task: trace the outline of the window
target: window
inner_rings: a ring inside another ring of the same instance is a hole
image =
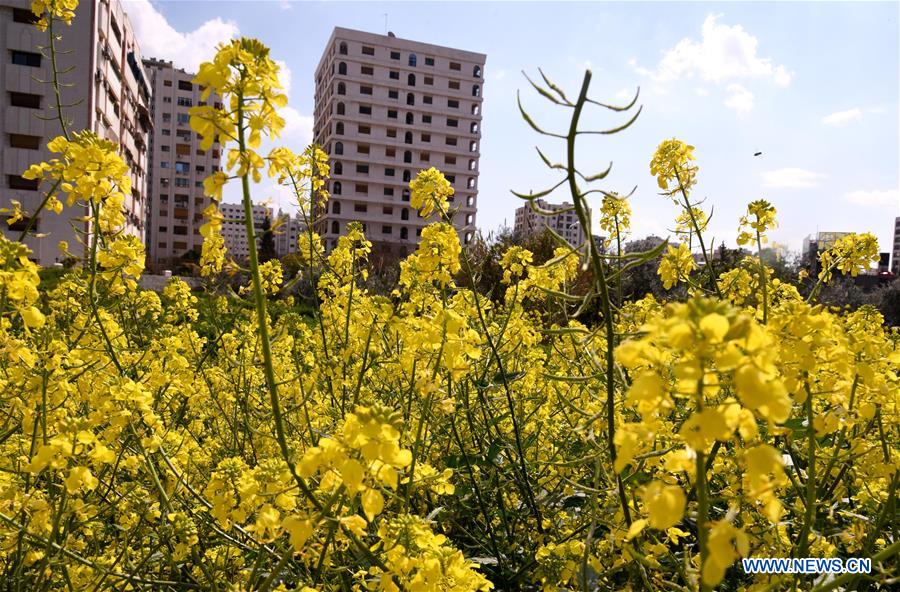
[[[402,197],[401,199],[406,202],[410,202],[410,190],[408,189],[403,189],[402,193]]]
[[[474,133],[472,134],[478,133],[479,129],[479,127],[478,122],[471,122],[470,127],[470,133]]]
[[[9,188],[14,190],[37,191],[39,186],[39,179],[30,180],[25,178],[20,175],[7,175],[8,183]]]
[[[170,80],[164,80],[163,85],[166,87],[172,87],[173,85],[172,81]]]
[[[480,105],[476,104],[472,104],[471,111],[472,115],[479,115],[480,113]]]
[[[406,150],[408,151],[404,151],[403,162],[406,163],[411,163],[412,161],[412,155],[411,151]],[[405,181],[409,180],[406,178],[404,178],[404,182]],[[405,172],[404,177],[407,176]]]
[[[177,104],[180,106],[186,106],[188,107],[193,106],[193,102],[191,98],[185,97],[178,97],[177,100]]]
[[[408,220],[409,218],[409,210],[406,208],[402,208],[401,211],[401,220]]]
[[[361,85],[359,90],[360,94],[367,95],[372,95],[373,93],[373,88],[374,87]]]
[[[420,161],[423,162],[430,162],[430,153],[428,152],[421,152],[420,155]]]
[[[10,146],[14,148],[18,148],[36,150],[40,148],[41,138],[42,137],[19,134],[10,134]]]
[[[470,189],[475,189],[475,178],[468,178],[467,181],[467,188]]]
[[[369,135],[371,134],[371,130],[370,126],[364,125],[359,125],[358,128],[358,133],[360,134]]]
[[[455,184],[455,175],[445,175],[446,180],[452,184]]]
[[[476,84],[477,85],[473,85],[472,90],[472,96],[475,97],[479,97],[480,95],[480,86]]]
[[[368,175],[369,173],[369,165],[367,164],[357,164],[356,167],[356,173]]]
[[[448,99],[448,108],[453,108],[458,109],[459,107],[459,101],[454,99]]]
[[[366,65],[362,65],[361,68],[361,75],[366,75],[370,76],[374,75],[374,68],[371,66]]]
[[[29,24],[34,25],[41,19],[29,9],[17,8],[13,8],[13,18],[14,22]]]
[[[432,57],[426,57],[425,60],[425,65],[428,66],[434,66],[435,64],[434,58]]]
[[[397,136],[397,130],[394,128],[388,128],[386,131],[386,137],[391,138],[396,138]]]
[[[171,130],[169,129],[162,129],[161,132],[163,136],[171,136]]]
[[[332,209],[332,213],[336,214],[340,214],[341,212],[341,203],[338,201],[333,201]]]
[[[414,74],[413,73],[409,73],[407,79],[407,85],[409,86],[413,86],[413,88],[416,84],[416,78]]]
[[[401,55],[399,51],[391,51],[390,54],[390,59],[395,60],[400,60]]]
[[[432,122],[432,116],[423,114],[422,117],[422,123],[431,124]]]
[[[177,121],[178,125],[189,125],[190,120],[190,116],[188,114],[182,113],[178,113],[177,116]]]
[[[342,102],[338,102],[337,105],[337,114],[340,115],[345,115],[345,104]]]
[[[395,175],[395,169],[393,168],[385,168],[384,171],[384,175],[387,176],[394,177]]]
[[[355,203],[354,206],[354,211],[359,213],[363,213],[367,212],[367,204],[363,203]]]
[[[164,145],[162,146],[161,147],[161,151],[164,152],[170,152],[170,146]]]
[[[337,122],[336,125],[335,130],[335,134],[338,135],[343,135],[344,133],[344,123],[342,122]]]
[[[171,103],[172,101],[171,97],[163,97],[163,102],[166,103]]]
[[[450,165],[455,165],[457,161],[456,157],[454,156],[446,155],[444,159],[444,163]]]
[[[341,195],[342,191],[342,185],[340,181],[336,181],[338,182],[334,182],[332,192],[335,195]]]
[[[41,97],[40,95],[16,92],[10,92],[10,106],[34,109],[40,109]]]
[[[473,141],[470,142],[469,151],[472,152],[477,152],[478,148],[478,146],[477,142]]]
[[[433,77],[430,77],[426,76],[423,81],[425,85],[433,86],[434,82],[434,81]]]
[[[445,144],[449,146],[457,146],[458,142],[456,137],[448,136],[445,140]]]
[[[189,180],[187,179],[175,177],[175,186],[178,187],[189,187]]]
[[[389,158],[393,158],[396,157],[396,149],[392,147],[386,147],[385,150],[385,156]]]
[[[372,107],[369,105],[360,105],[359,108],[359,113],[363,115],[371,115],[372,113]]]
[[[348,53],[348,47],[346,42],[341,42],[339,46],[339,53],[342,55],[347,55]]]
[[[450,80],[448,83],[448,88],[452,90],[459,90],[460,88],[460,82],[456,80]]]
[[[392,227],[389,225],[383,225],[382,228],[382,234],[392,234]]]
[[[459,120],[455,119],[448,118],[446,123],[448,127],[458,127],[458,121]]]
[[[456,62],[450,62],[449,66],[450,70],[455,71],[461,71],[461,64]]]
[[[343,82],[339,82],[337,86],[337,94],[340,95],[345,95],[346,93],[346,87],[344,83]]]
[[[404,143],[407,144],[412,144],[413,142],[413,136],[411,132],[406,132],[404,136]]]
[[[176,161],[175,166],[176,173],[183,174],[189,174],[190,170],[190,165],[188,162]]]
[[[369,145],[365,144],[358,144],[357,147],[357,153],[360,154],[368,154],[370,153],[370,149]]]
[[[404,170],[402,177],[404,183],[405,182],[409,182],[411,179],[411,172],[408,170]]]
[[[335,154],[338,155],[342,155],[344,151],[342,142],[337,142],[335,145]]]
[[[476,170],[476,162],[474,159],[470,159],[468,164],[468,168],[471,172],[472,171]]]
[[[397,119],[398,118],[398,114],[397,110],[389,109],[387,114],[389,118],[393,119]]]
[[[433,104],[433,97],[427,95],[423,97],[423,103],[426,104]]]
[[[474,206],[474,196],[468,196],[467,199],[467,206],[470,207]]]
[[[411,67],[416,67],[417,63],[417,61],[416,54],[410,54],[409,57],[408,61],[408,65]]]
[[[39,68],[41,65],[41,54],[37,53],[14,50],[12,50],[12,64]]]
[[[407,105],[414,106],[415,104],[415,98],[413,93],[407,93],[406,102]]]
[[[431,140],[431,135],[429,134],[422,133],[421,136],[421,141],[424,142],[430,142]]]
[[[331,232],[334,234],[338,234],[340,233],[340,229],[339,222],[335,220],[333,220],[331,226]]]
[[[341,75],[347,75],[347,66],[345,62],[340,62],[338,65],[338,74]]]
[[[373,47],[367,46],[362,46],[362,54],[365,55],[374,56],[375,52]]]
[[[389,78],[393,80],[398,80],[400,79],[400,75],[398,71],[389,71]]]
[[[389,90],[388,95],[389,99],[398,100],[399,98],[399,92],[396,90]]]
[[[337,162],[334,164],[334,168],[333,170],[334,174],[338,175],[342,175],[343,173],[343,166],[342,162]]]
[[[482,77],[481,76],[481,68],[479,65],[475,65],[473,69],[473,77],[478,78]]]
[[[394,196],[394,189],[390,187],[385,187],[383,190],[383,195],[386,196]]]
[[[408,112],[406,114],[405,120],[407,125],[412,125],[414,121],[414,118],[412,113]]]

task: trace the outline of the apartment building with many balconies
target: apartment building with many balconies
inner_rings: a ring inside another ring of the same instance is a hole
[[[335,28],[326,46],[315,74],[316,87],[314,141],[329,154],[332,174],[326,211],[317,211],[316,228],[330,250],[351,221],[363,222],[367,236],[381,252],[402,256],[414,249],[423,228],[430,221],[420,218],[410,204],[409,182],[420,170],[434,167],[443,171],[456,190],[450,207],[455,211],[453,222],[464,244],[471,240],[476,221],[485,55],[457,49],[342,28]]]
[[[90,130],[115,143],[132,172],[132,193],[125,201],[126,231],[143,238],[148,162],[147,138],[151,125],[149,109],[151,94],[135,35],[120,0],[81,0],[71,26],[57,24],[54,33],[62,37],[57,42],[57,69],[63,84],[60,88],[62,112],[70,131]],[[30,0],[0,0],[0,72],[2,127],[0,142],[0,207],[10,207],[11,200],[20,201],[23,209],[33,214],[44,198],[45,187],[20,176],[30,165],[54,157],[46,148],[48,141],[62,133],[53,86],[43,81],[52,80],[52,64],[44,47],[50,46],[48,34],[35,28]],[[16,240],[29,223],[32,231],[25,241],[32,250],[34,259],[47,266],[62,260],[57,244],[64,239],[73,255],[81,255],[83,247],[80,241],[91,228],[84,219],[88,211],[82,207],[66,207],[61,214],[41,212],[33,222],[27,218],[12,225],[0,224],[1,231]]]
[[[891,263],[891,272],[895,275],[900,276],[900,216],[895,218],[893,238],[893,245]]]
[[[227,203],[223,202],[219,206],[219,210],[224,218],[222,224],[222,233],[228,257],[236,262],[245,262],[249,256],[249,247],[245,218],[244,204]],[[254,233],[256,237],[258,248],[266,217],[271,221],[272,217],[272,209],[267,206],[254,204],[252,208],[254,227]]]
[[[573,247],[581,246],[589,235],[581,226],[571,203],[552,204],[541,199],[535,199],[534,204],[541,212],[536,211],[527,204],[516,209],[515,214],[514,233],[521,238],[542,234],[549,228],[568,242]]]
[[[208,151],[201,148],[199,135],[191,131],[189,112],[191,107],[206,104],[201,99],[202,87],[192,82],[194,75],[174,66],[172,62],[153,59],[148,59],[143,62],[151,82],[153,98],[151,109],[154,127],[150,140],[150,164],[147,188],[147,211],[146,240],[149,264],[157,268],[175,265],[188,252],[200,253],[202,242],[200,227],[204,222],[204,210],[212,202],[204,195],[203,179],[220,168],[221,148],[217,142]],[[205,101],[218,106],[218,98],[212,95]]]

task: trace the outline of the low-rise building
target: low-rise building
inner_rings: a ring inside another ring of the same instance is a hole
[[[558,204],[553,204],[537,198],[533,204],[543,212],[553,212],[549,215],[536,211],[527,204],[516,209],[515,216],[514,233],[518,236],[523,238],[542,234],[548,228],[563,238],[574,247],[582,245],[585,241],[588,234],[581,226],[572,204],[565,202]]]

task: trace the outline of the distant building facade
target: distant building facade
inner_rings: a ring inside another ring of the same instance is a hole
[[[895,218],[895,222],[893,238],[893,246],[891,264],[891,270],[894,275],[900,275],[900,216]]]
[[[224,203],[219,204],[219,210],[224,218],[222,225],[222,233],[228,257],[236,261],[245,261],[249,256],[249,246],[245,221],[244,204]],[[256,237],[258,247],[266,217],[272,220],[272,209],[266,206],[253,204],[253,213],[254,233]]]
[[[585,242],[588,234],[581,226],[572,204],[565,202],[558,204],[550,203],[538,198],[534,203],[537,208],[545,212],[556,212],[552,215],[543,215],[535,211],[527,204],[516,209],[515,215],[514,232],[517,236],[526,237],[540,235],[548,228],[563,238],[574,247],[579,246]]]
[[[444,172],[456,191],[451,208],[457,211],[452,221],[464,244],[471,240],[475,227],[477,204],[485,55],[397,38],[394,34],[380,35],[335,27],[316,70],[314,141],[329,154],[331,170],[327,211],[317,211],[317,229],[327,248],[332,249],[351,221],[363,222],[367,236],[380,251],[402,255],[414,249],[426,221],[410,205],[409,182],[420,170],[435,167]]]
[[[126,231],[144,239],[147,176],[149,164],[148,133],[151,127],[150,110],[151,92],[134,31],[120,0],[81,0],[72,24],[58,30],[62,37],[57,43],[57,67],[64,85],[60,90],[62,110],[71,131],[88,130],[117,144],[121,155],[132,169],[132,194],[125,199]],[[45,188],[20,176],[31,164],[48,160],[54,156],[46,148],[48,141],[61,134],[53,86],[38,81],[52,79],[50,60],[37,48],[49,45],[47,34],[34,28],[30,0],[5,0],[0,7],[0,84],[3,90],[0,99],[3,133],[0,139],[0,207],[10,207],[11,200],[18,200],[26,211],[34,212],[43,200]],[[90,230],[90,223],[83,220],[87,213],[86,208],[66,207],[60,215],[43,211],[33,223],[32,230],[44,237],[29,236],[24,242],[34,251],[32,257],[45,266],[62,260],[56,245],[61,240],[67,241],[71,252],[77,256],[83,253],[78,238]],[[24,220],[10,227],[4,223],[0,227],[7,236],[16,239],[30,220]]]
[[[174,67],[172,62],[147,58],[143,63],[150,77],[153,94],[152,113],[154,127],[150,140],[150,166],[148,179],[146,240],[149,262],[156,267],[173,265],[188,252],[200,253],[202,242],[199,228],[204,222],[203,211],[212,202],[203,193],[203,179],[219,169],[221,161],[221,148],[217,142],[208,150],[201,149],[199,136],[190,129],[189,112],[190,107],[206,104],[200,100],[202,89],[191,81],[195,75]],[[207,102],[219,106],[216,96],[211,96]]]
[[[299,215],[292,216],[279,209],[279,210],[272,223],[275,234],[275,249],[279,257],[283,257],[289,254],[295,253],[299,250],[298,241],[302,233],[306,231],[307,227]]]

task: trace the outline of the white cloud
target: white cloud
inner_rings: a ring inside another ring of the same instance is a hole
[[[742,85],[734,83],[730,85],[726,89],[729,95],[724,104],[728,107],[734,110],[740,115],[744,115],[748,113],[753,109],[754,103],[754,95]]]
[[[798,168],[784,168],[776,170],[768,171],[762,173],[763,183],[766,187],[777,188],[809,188],[817,186],[822,179],[826,178],[826,175]]]
[[[173,61],[175,65],[191,72],[196,72],[201,62],[207,61],[213,57],[217,45],[239,35],[238,25],[232,21],[224,21],[219,17],[206,21],[194,30],[186,33],[175,30],[149,0],[126,0],[125,7],[129,19],[133,25],[140,44],[142,56],[146,58],[151,57]]]
[[[292,6],[290,0],[280,0],[279,5],[280,9],[283,10],[291,10]]]
[[[836,112],[828,115],[822,118],[822,123],[826,125],[837,127],[842,127],[862,118],[862,111],[858,108],[853,108],[847,110]]]
[[[292,80],[292,73],[286,62],[282,60],[274,60],[279,67],[278,77],[283,87],[283,90],[286,95],[290,96]]]
[[[685,37],[672,48],[666,51],[654,70],[642,67],[633,59],[629,62],[636,72],[660,82],[664,82],[697,76],[704,80],[719,83],[737,79],[771,79],[775,85],[783,87],[790,83],[792,75],[784,65],[775,65],[771,58],[764,58],[757,55],[758,38],[748,33],[741,25],[729,26],[718,22],[719,15],[710,14],[702,25],[700,41]]]
[[[299,111],[289,106],[279,110],[280,115],[285,119],[285,126],[281,133],[281,138],[291,140],[293,144],[298,144],[302,147],[306,147],[312,141],[314,120],[312,116],[302,115]]]
[[[855,204],[865,206],[900,205],[900,190],[896,189],[891,189],[887,190],[858,190],[847,193],[844,197],[848,201]]]
[[[700,87],[696,87],[694,90],[696,95],[700,96],[705,97],[709,95],[709,91],[704,88]]]

